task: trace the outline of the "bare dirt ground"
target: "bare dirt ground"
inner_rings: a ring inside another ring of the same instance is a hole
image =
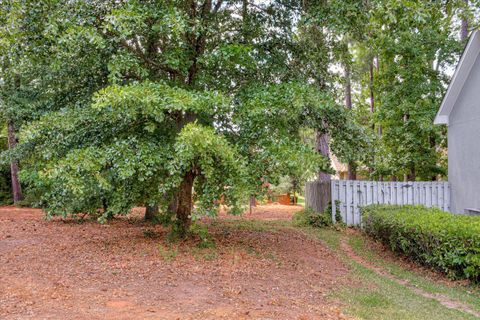
[[[231,219],[222,215],[217,221],[208,221],[210,232],[216,243],[215,248],[200,249],[196,244],[198,239],[171,243],[167,241],[167,229],[144,223],[138,210],[128,217],[115,220],[105,226],[89,221],[82,223],[57,219],[45,221],[40,210],[0,207],[0,319],[345,319],[338,306],[327,299],[326,295],[346,281],[348,270],[333,253],[320,243],[288,227],[257,225],[252,219],[276,220],[290,219],[293,212],[301,208],[274,205],[255,208],[253,215]]]

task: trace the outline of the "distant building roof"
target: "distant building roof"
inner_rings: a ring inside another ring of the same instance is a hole
[[[346,164],[341,163],[335,155],[331,154],[331,164],[333,168],[337,173],[342,172],[347,172],[348,170],[348,165]]]

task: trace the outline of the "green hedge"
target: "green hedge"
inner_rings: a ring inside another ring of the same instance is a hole
[[[370,235],[380,240],[396,252],[402,253],[423,264],[444,272],[452,278],[466,278],[476,282],[480,282],[480,217],[455,215],[439,210],[416,206],[369,206],[362,208],[363,222],[363,228]]]

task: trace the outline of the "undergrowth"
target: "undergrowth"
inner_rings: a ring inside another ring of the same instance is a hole
[[[338,208],[335,213],[335,221],[333,221],[332,216],[332,207],[330,203],[323,213],[318,213],[310,208],[306,208],[302,210],[295,213],[292,219],[294,225],[299,226],[310,226],[319,228],[326,227],[336,226],[340,227],[344,226],[343,222],[342,217]]]

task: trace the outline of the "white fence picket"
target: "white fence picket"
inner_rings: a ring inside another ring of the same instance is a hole
[[[349,225],[359,225],[361,221],[360,207],[373,204],[389,204],[404,205],[408,204],[421,205],[429,207],[437,207],[445,211],[449,211],[450,207],[450,192],[448,182],[389,182],[367,181],[332,180],[331,184],[332,206],[336,213],[335,209],[340,210],[343,221]]]

